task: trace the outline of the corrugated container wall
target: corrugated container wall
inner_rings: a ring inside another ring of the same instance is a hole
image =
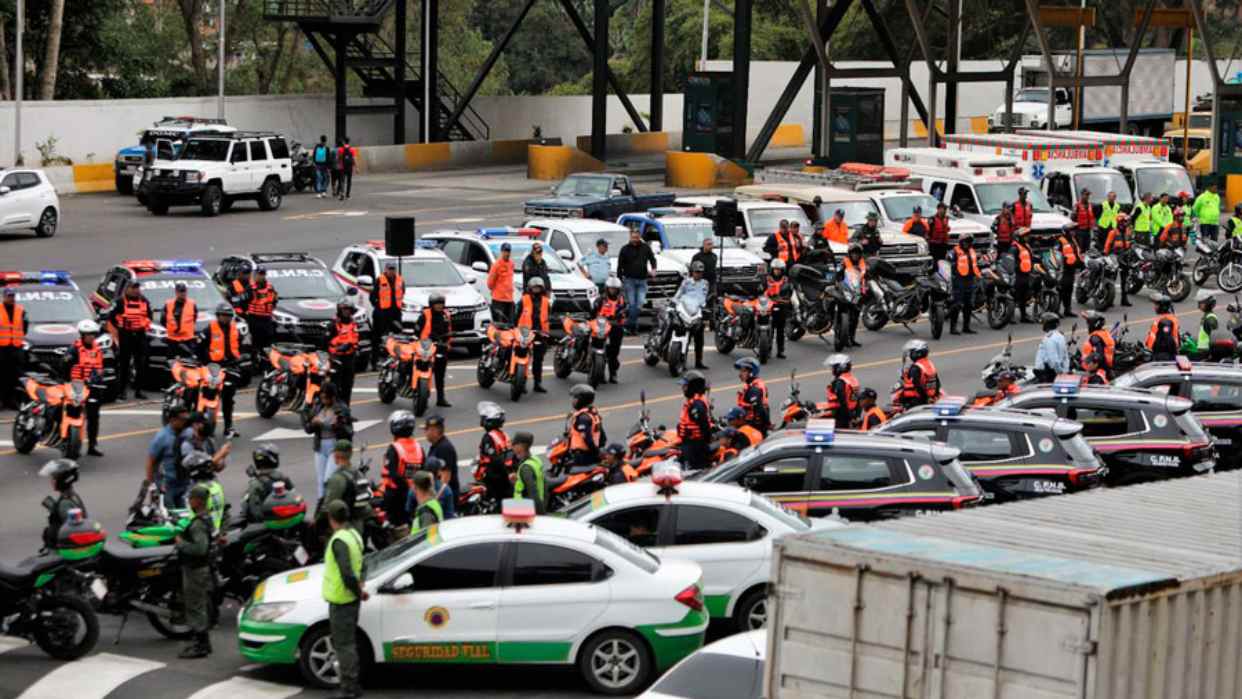
[[[784,539],[777,548],[773,613],[769,621],[766,697],[773,699],[825,697],[948,699],[1242,699],[1242,473],[1231,472],[900,520]]]

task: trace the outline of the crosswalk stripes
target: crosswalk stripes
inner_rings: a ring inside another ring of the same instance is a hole
[[[99,653],[74,662],[67,663],[46,674],[19,695],[17,699],[64,699],[69,696],[75,699],[103,699],[119,686],[139,676],[165,667],[164,663],[108,653]]]
[[[205,687],[191,695],[188,699],[286,699],[303,691],[301,687],[284,685],[241,677],[233,677],[228,680]]]

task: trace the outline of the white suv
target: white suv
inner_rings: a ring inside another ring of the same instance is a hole
[[[0,231],[34,230],[38,237],[50,237],[54,235],[58,227],[60,217],[58,193],[42,171],[31,169],[0,169]]]
[[[200,205],[204,216],[214,216],[229,209],[237,200],[255,200],[261,210],[270,211],[280,208],[284,195],[292,184],[292,165],[287,141],[276,133],[238,132],[229,134],[215,134],[190,137],[175,160],[156,160],[145,173],[139,191],[148,209],[157,216],[166,214],[170,206]]]

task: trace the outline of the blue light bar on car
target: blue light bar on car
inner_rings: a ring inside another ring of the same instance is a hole
[[[164,271],[177,272],[197,272],[202,271],[202,262],[199,260],[187,260],[175,259],[173,260],[161,260],[159,263],[159,268]]]
[[[488,227],[478,229],[478,235],[484,239],[489,239],[503,237],[510,237],[516,234],[516,229],[512,227]]]
[[[950,417],[959,415],[962,411],[966,402],[963,397],[951,396],[953,397],[944,397],[932,405],[932,411],[936,417]]]
[[[1052,386],[1055,395],[1075,395],[1079,393],[1081,379],[1077,375],[1071,374],[1063,374],[1056,377]]]
[[[832,420],[818,419],[808,420],[804,432],[804,440],[806,444],[825,445],[829,445],[834,442],[835,434],[835,422]]]
[[[46,284],[57,284],[68,283],[72,277],[68,271],[60,270],[42,270],[39,274],[40,282]]]

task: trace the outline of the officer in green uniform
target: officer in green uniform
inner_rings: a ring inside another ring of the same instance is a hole
[[[1169,203],[1169,196],[1167,192],[1161,194],[1158,201],[1151,209],[1151,230],[1153,237],[1159,234],[1168,225],[1173,222],[1173,217],[1172,208]]]
[[[532,499],[535,505],[536,514],[545,514],[547,507],[544,467],[541,459],[530,454],[534,436],[528,432],[517,432],[510,443],[515,459],[519,464],[514,474],[514,497]]]
[[[55,495],[50,495],[44,499],[42,504],[48,512],[48,521],[43,533],[43,543],[48,550],[56,548],[61,527],[69,520],[69,512],[74,509],[81,509],[84,517],[87,513],[84,503],[73,487],[79,476],[79,467],[74,460],[63,458],[57,458],[46,463],[39,472],[40,476],[50,478]]]
[[[1227,236],[1233,236],[1242,237],[1242,202],[1235,205],[1233,216],[1229,220],[1226,225],[1227,229]]]
[[[250,478],[244,498],[243,505],[246,521],[252,524],[264,521],[263,504],[271,493],[275,483],[283,482],[287,488],[293,488],[292,482],[279,471],[280,453],[275,444],[265,443],[259,445],[252,453],[253,466],[246,471]]]
[[[1196,349],[1200,353],[1207,355],[1211,349],[1211,334],[1219,328],[1219,321],[1214,311],[1216,299],[1212,293],[1206,290],[1200,290],[1196,296],[1196,302],[1202,314]]]
[[[193,451],[183,458],[183,466],[191,478],[194,485],[204,486],[208,491],[207,509],[212,527],[212,534],[218,534],[222,529],[226,507],[225,493],[222,485],[216,476],[216,465],[211,456],[201,451]]]
[[[1117,195],[1115,191],[1109,191],[1105,200],[1101,204],[1100,214],[1097,220],[1098,233],[1096,242],[1096,246],[1102,249],[1110,231],[1117,227],[1117,216],[1120,212],[1122,206],[1117,201]]]
[[[1191,206],[1191,216],[1199,222],[1199,231],[1203,238],[1216,242],[1219,225],[1221,210],[1221,202],[1216,181],[1210,181],[1206,190],[1200,193]]]
[[[183,598],[186,620],[194,634],[192,642],[179,654],[179,658],[190,659],[202,658],[211,654],[212,650],[208,633],[211,601],[212,581],[211,563],[213,534],[213,527],[208,508],[210,493],[206,486],[199,484],[192,488],[189,495],[189,504],[194,516],[183,532],[177,535],[175,542],[182,574]]]
[[[436,497],[432,475],[426,471],[419,471],[413,476],[414,496],[417,503],[414,511],[411,524],[411,535],[415,534],[427,527],[436,525],[443,521],[444,517],[442,506]]]
[[[351,463],[353,448],[351,441],[342,439],[335,442],[333,452],[335,469],[325,482],[323,498],[319,502],[316,518],[319,531],[326,535],[328,523],[326,505],[338,499],[349,508],[351,525],[361,534],[365,534],[365,525],[372,515],[370,503],[371,492],[359,488],[360,476],[353,468]]]
[[[359,656],[357,646],[357,627],[361,601],[369,600],[369,593],[362,587],[365,576],[363,568],[363,544],[361,534],[350,525],[350,509],[344,501],[333,500],[325,508],[332,534],[325,553],[322,594],[329,607],[330,636],[339,669],[340,690],[335,699],[350,699],[361,696]]]
[[[1132,213],[1133,228],[1136,239],[1144,245],[1152,245],[1152,216],[1153,196],[1149,192],[1143,194],[1140,200],[1135,203]]]

